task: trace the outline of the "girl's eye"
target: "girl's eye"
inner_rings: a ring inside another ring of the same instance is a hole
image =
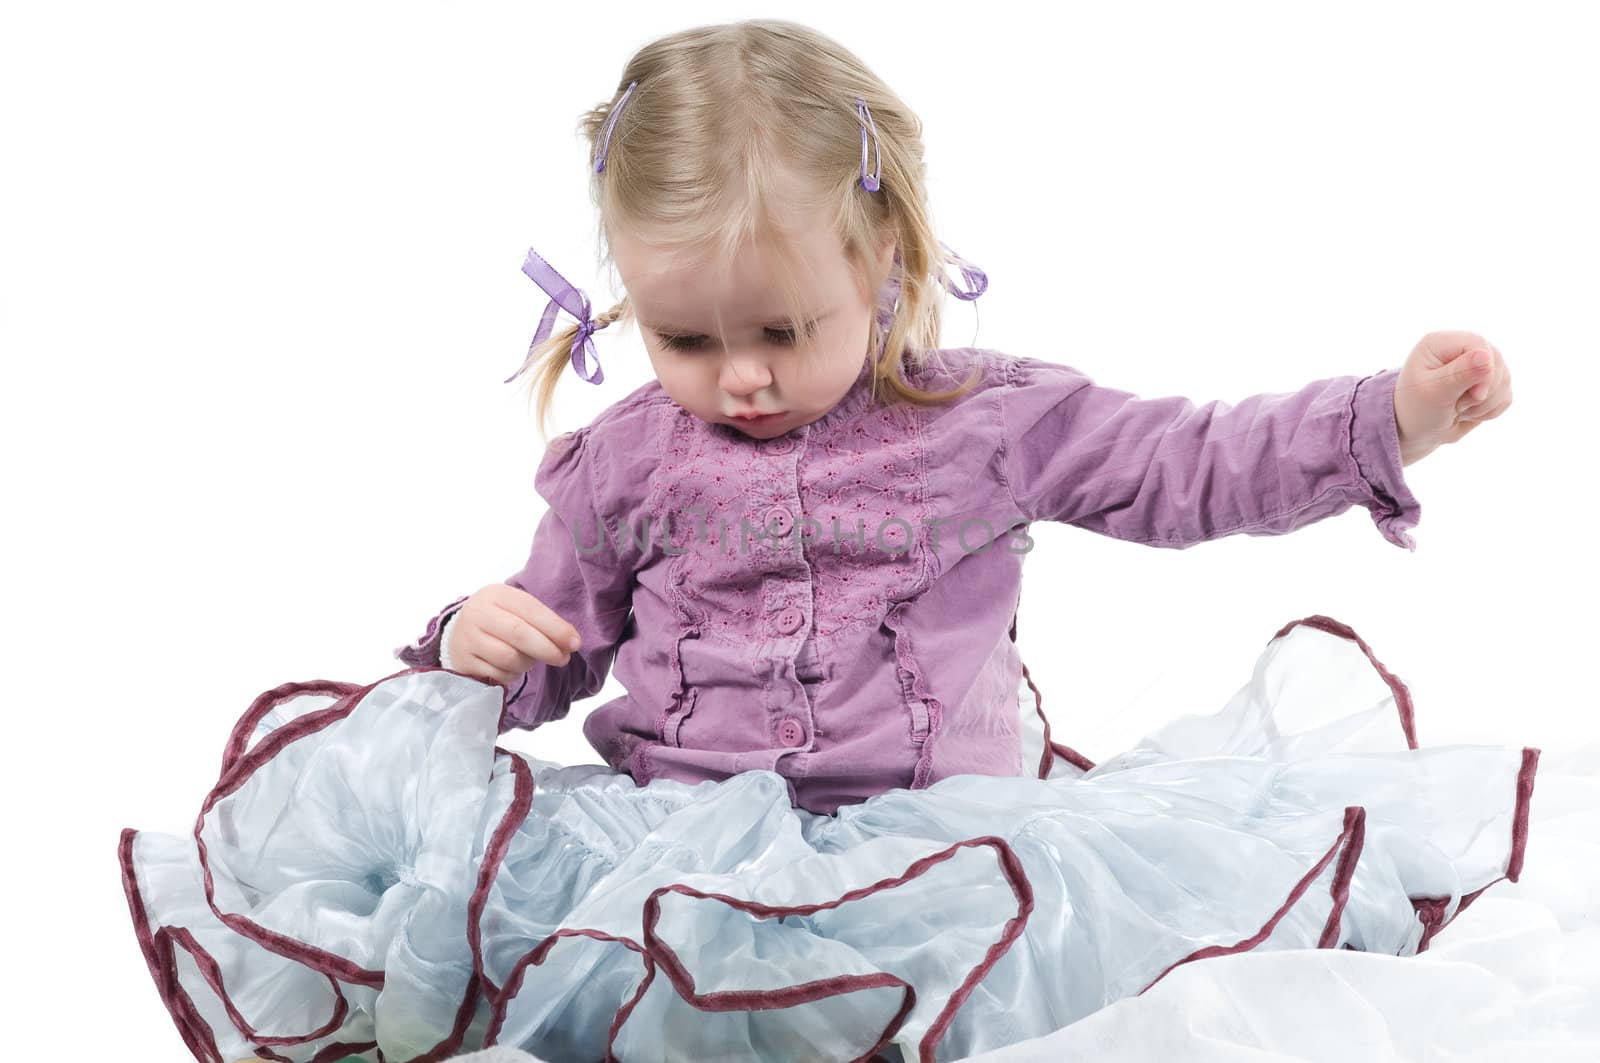
[[[704,337],[696,336],[679,336],[661,334],[660,339],[662,345],[669,349],[683,351],[697,349],[704,343]],[[764,330],[765,338],[781,346],[793,346],[796,341],[796,332],[793,328],[769,329]],[[809,323],[806,330],[808,336],[815,332],[815,323]]]

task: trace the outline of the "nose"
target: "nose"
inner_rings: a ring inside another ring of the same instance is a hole
[[[763,357],[755,354],[733,353],[725,359],[720,373],[719,384],[728,394],[743,398],[772,384],[772,374]]]

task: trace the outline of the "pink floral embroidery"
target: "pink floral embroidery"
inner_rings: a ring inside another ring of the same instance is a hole
[[[674,552],[672,581],[681,586],[703,636],[740,644],[770,638],[767,619],[786,605],[811,612],[811,634],[829,639],[857,625],[880,623],[889,602],[915,591],[926,572],[926,483],[918,412],[909,406],[874,403],[863,384],[825,417],[783,437],[791,444],[749,438],[728,427],[709,424],[680,409],[673,411],[663,463],[647,508]],[[788,533],[763,532],[775,507],[787,511],[793,524]]]

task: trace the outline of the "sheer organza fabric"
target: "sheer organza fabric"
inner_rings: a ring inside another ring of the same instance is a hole
[[[1045,755],[1045,778],[956,775],[923,790],[891,790],[826,817],[790,806],[783,778],[760,770],[691,786],[663,779],[643,787],[601,765],[564,766],[496,747],[503,689],[444,669],[408,669],[371,684],[293,683],[264,693],[237,723],[192,835],[125,830],[120,852],[131,914],[158,990],[196,1059],[437,1060],[494,1045],[520,1046],[544,1060],[959,1059],[1051,1033],[1156,985],[1178,969],[1219,956],[1317,948],[1414,955],[1490,884],[1518,874],[1526,842],[1537,750],[1463,745],[1416,748],[1410,694],[1343,624],[1311,617],[1285,626],[1267,643],[1250,679],[1220,711],[1178,718],[1098,767]]]

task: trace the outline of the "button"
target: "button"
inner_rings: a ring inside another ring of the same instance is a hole
[[[797,747],[805,742],[805,734],[803,726],[796,717],[783,717],[778,726],[778,736],[781,743],[789,747]]]
[[[765,449],[771,453],[779,455],[786,454],[793,450],[795,445],[794,440],[786,436],[780,436],[768,441]]]
[[[786,635],[791,634],[799,628],[803,620],[803,615],[800,610],[792,606],[787,606],[774,619],[775,626],[780,633]]]
[[[775,506],[764,513],[763,526],[771,534],[777,536],[787,535],[793,526],[793,518],[791,512],[783,506]]]

